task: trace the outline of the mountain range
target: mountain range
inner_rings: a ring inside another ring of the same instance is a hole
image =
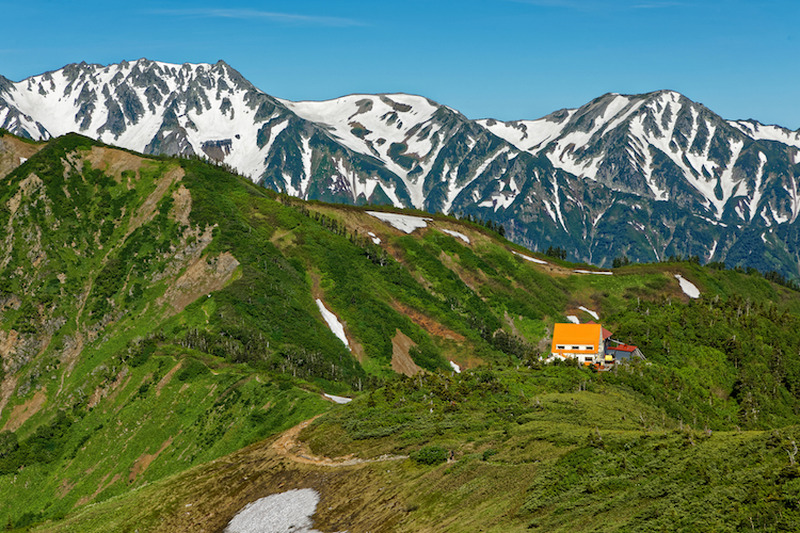
[[[560,110],[540,119],[504,122],[491,119],[471,120],[455,110],[424,97],[405,94],[351,95],[323,102],[295,102],[273,97],[257,88],[226,63],[175,65],[143,59],[105,66],[80,63],[15,82],[0,77],[0,127],[22,137],[43,140],[75,131],[106,143],[145,153],[204,157],[223,164],[263,186],[305,199],[354,204],[383,204],[472,217],[502,224],[509,238],[532,249],[563,248],[569,259],[605,266],[624,256],[635,262],[659,261],[671,256],[697,257],[701,262],[718,262],[796,277],[800,272],[800,232],[796,221],[800,210],[800,132],[750,121],[725,120],[701,104],[671,90],[637,95],[606,94],[579,108]]]

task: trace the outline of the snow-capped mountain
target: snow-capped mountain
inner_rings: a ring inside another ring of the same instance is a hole
[[[226,164],[264,186],[304,198],[351,203],[380,203],[477,216],[505,224],[509,237],[535,249],[563,245],[571,258],[603,265],[624,253],[634,260],[657,260],[673,254],[696,255],[705,261],[719,260],[797,275],[800,232],[794,230],[800,207],[800,133],[751,121],[728,121],[676,92],[664,91],[641,95],[606,94],[578,109],[562,110],[537,120],[502,122],[490,119],[476,121],[424,97],[403,94],[351,95],[324,102],[296,102],[275,98],[259,90],[226,63],[174,65],[144,59],[107,66],[75,64],[14,83],[0,76],[0,126],[18,135],[41,140],[75,131],[121,147],[154,154],[201,155]]]
[[[603,96],[576,110],[565,110],[537,120],[504,123],[491,120],[480,121],[483,125],[521,150],[545,155],[553,165],[576,176],[594,181],[613,189],[661,201],[672,201],[714,219],[733,223],[750,222],[758,216],[766,226],[797,218],[799,206],[796,202],[797,180],[790,167],[800,161],[800,134],[774,126],[764,126],[752,121],[729,122],[722,119],[703,106],[669,90],[645,95],[627,96],[612,94]]]

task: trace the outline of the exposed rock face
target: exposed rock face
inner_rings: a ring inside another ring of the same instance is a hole
[[[797,276],[800,233],[793,229],[800,210],[800,133],[751,121],[726,121],[702,105],[670,90],[640,95],[606,94],[577,109],[561,110],[540,119],[503,122],[490,119],[474,121],[427,98],[402,94],[352,95],[325,102],[292,102],[278,99],[258,90],[226,63],[174,65],[142,59],[108,66],[75,64],[15,83],[0,77],[0,126],[22,136],[41,140],[75,130],[105,142],[147,153],[205,157],[230,166],[264,186],[302,198],[347,203],[381,203],[449,213],[462,213],[504,224],[508,237],[537,250],[559,245],[567,250],[569,258],[605,265],[623,254],[636,261],[654,261],[672,255],[696,256],[703,261],[724,261]]]

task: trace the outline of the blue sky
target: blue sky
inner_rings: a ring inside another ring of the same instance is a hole
[[[105,64],[143,57],[177,63],[225,60],[266,93],[293,100],[326,99],[356,92],[406,92],[421,94],[459,110],[472,119],[490,117],[506,120],[539,117],[564,107],[577,107],[606,92],[635,93],[672,88],[729,119],[748,118],[800,129],[800,1],[796,0],[678,0],[414,0],[387,2],[361,0],[188,2],[0,1],[5,36],[0,47],[0,74],[15,81],[80,60]]]

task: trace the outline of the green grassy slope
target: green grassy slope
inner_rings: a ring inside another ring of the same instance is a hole
[[[794,335],[800,319],[799,294],[754,275],[679,262],[621,267],[612,276],[576,274],[574,265],[544,256],[547,265],[535,264],[514,253],[535,255],[479,225],[439,216],[408,236],[356,207],[304,202],[268,191],[201,161],[147,158],[72,135],[52,141],[0,181],[0,223],[5,229],[0,260],[0,525],[86,531],[218,528],[249,500],[290,486],[315,486],[324,496],[317,519],[327,530],[587,530],[740,529],[742,525],[795,524],[794,442],[800,409],[800,341]],[[552,325],[571,314],[590,320],[583,307],[596,311],[618,339],[639,344],[648,361],[604,373],[568,366],[541,366]],[[386,453],[412,456],[385,469],[381,462],[326,469],[277,456],[265,439],[327,410],[303,435],[314,454],[374,458]],[[343,323],[352,351],[336,338],[322,319],[315,300],[320,299]],[[427,371],[412,378],[398,376],[391,363],[403,355]],[[692,301],[681,291],[675,273],[698,285],[703,297]],[[333,407],[320,392],[359,396],[351,405]],[[669,521],[670,512],[697,518],[692,522]],[[467,371],[454,376],[448,359]],[[443,231],[463,232],[470,243]],[[187,505],[206,513],[184,514]],[[454,462],[438,464],[452,452]]]

